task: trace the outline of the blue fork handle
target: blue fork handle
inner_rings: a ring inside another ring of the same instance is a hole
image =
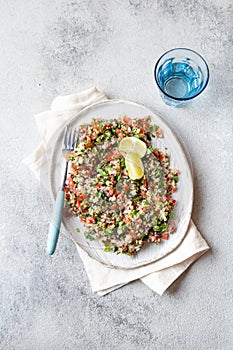
[[[61,190],[57,193],[57,195],[53,210],[51,222],[50,223],[48,236],[47,243],[47,253],[48,255],[52,255],[55,251],[57,243],[60,230],[62,215],[64,203],[64,196],[65,192]]]

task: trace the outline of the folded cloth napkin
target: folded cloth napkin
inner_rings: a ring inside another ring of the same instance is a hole
[[[109,268],[91,258],[77,245],[77,249],[83,262],[85,268],[88,275],[93,292],[97,292],[100,295],[104,295],[134,280],[139,279],[158,294],[162,295],[167,288],[196,260],[209,249],[209,247],[194,224],[191,220],[185,237],[179,246],[171,253],[156,262],[140,267],[126,270]],[[72,117],[84,108],[90,105],[108,99],[104,93],[94,87],[85,91],[69,95],[56,97],[52,103],[51,110],[41,113],[35,116],[38,128],[41,138],[41,143],[36,150],[23,161],[34,173],[37,178],[40,179],[40,170],[42,166],[49,166],[43,163],[48,162],[50,151],[52,150],[48,147],[50,138],[54,132]],[[45,157],[45,152],[48,157]]]

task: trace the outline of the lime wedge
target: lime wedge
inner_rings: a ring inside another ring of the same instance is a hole
[[[127,153],[125,159],[126,168],[128,172],[129,177],[133,180],[140,179],[144,174],[144,168],[141,159],[138,154],[132,153]]]
[[[146,144],[141,140],[135,137],[126,137],[122,139],[119,145],[119,150],[124,153],[132,153],[136,154],[141,158],[145,155],[147,148]]]

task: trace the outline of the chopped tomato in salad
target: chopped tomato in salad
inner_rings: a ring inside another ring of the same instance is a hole
[[[78,216],[85,226],[85,235],[89,240],[97,239],[101,241],[105,251],[109,251],[131,255],[139,251],[144,244],[152,242],[158,244],[168,239],[170,234],[175,231],[174,216],[174,208],[176,201],[171,197],[177,186],[179,171],[171,168],[168,154],[152,147],[152,137],[158,138],[163,137],[162,130],[156,125],[151,125],[150,117],[131,119],[124,116],[111,120],[93,119],[90,124],[80,126],[80,141],[70,160],[70,172],[66,182],[65,199],[73,215]],[[143,157],[144,174],[141,179],[134,180],[130,178],[125,164],[125,160],[118,147],[120,142],[123,137],[135,137],[144,142],[147,148],[146,153]]]

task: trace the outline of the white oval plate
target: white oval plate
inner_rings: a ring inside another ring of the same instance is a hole
[[[177,192],[176,190],[174,197],[177,201],[175,212],[176,217],[175,220],[177,228],[176,232],[170,236],[168,241],[162,241],[159,245],[153,244],[146,244],[135,256],[117,255],[113,253],[105,252],[100,242],[86,240],[84,233],[84,227],[77,217],[63,217],[63,223],[65,227],[70,233],[76,243],[91,257],[101,263],[114,268],[122,268],[126,269],[138,267],[155,261],[165,256],[174,250],[182,241],[186,233],[191,216],[193,200],[193,183],[191,171],[188,161],[182,148],[177,138],[165,122],[150,110],[143,106],[135,103],[121,100],[111,100],[91,105],[83,110],[71,120],[67,124],[68,126],[77,127],[81,124],[90,123],[93,117],[107,119],[116,118],[121,115],[125,115],[131,118],[139,118],[150,115],[152,123],[156,123],[162,130],[164,134],[164,138],[154,140],[155,145],[163,152],[166,147],[170,157],[171,167],[177,168],[180,172]],[[64,160],[61,154],[63,143],[64,127],[59,132],[54,145],[49,169],[50,187],[53,200],[56,196],[56,194],[61,185],[64,172]],[[78,226],[80,232],[75,231]]]

